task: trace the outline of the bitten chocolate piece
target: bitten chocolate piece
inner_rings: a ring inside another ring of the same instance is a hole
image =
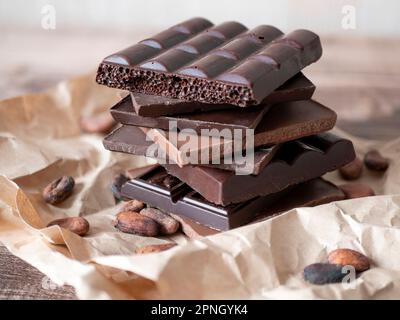
[[[133,107],[137,115],[145,117],[156,117],[168,115],[183,114],[194,112],[220,110],[233,109],[237,109],[237,107],[229,104],[217,104],[203,103],[195,101],[188,101],[166,97],[153,95],[149,95],[141,93],[132,93],[131,96]],[[315,85],[301,73],[300,73],[287,81],[264,99],[261,104],[266,105],[271,105],[289,101],[307,100],[311,99],[315,90]]]
[[[269,218],[281,212],[302,206],[313,206],[333,201],[344,199],[344,194],[334,185],[320,178],[303,183],[289,188],[277,193],[262,197],[258,197],[238,204],[223,207],[210,203],[184,183],[178,180],[175,185],[168,185],[164,182],[169,176],[163,168],[157,168],[142,176],[131,180],[123,186],[122,191],[125,197],[140,200],[171,214],[182,223],[186,221],[193,224],[188,229],[184,227],[185,233],[192,232],[207,235],[213,234],[221,230],[228,230],[249,223]]]
[[[240,135],[245,135],[245,129],[254,129],[259,123],[269,108],[269,106],[264,105],[253,108],[245,109],[241,109],[237,108],[233,109],[191,113],[182,115],[154,117],[145,117],[137,115],[133,110],[131,97],[127,96],[111,108],[111,114],[116,121],[122,124],[153,128],[157,128],[169,130],[171,123],[176,122],[176,126],[179,130],[188,129],[192,129],[199,133],[203,130],[208,130],[211,136],[213,133],[212,129],[219,130],[214,133],[219,136],[221,130],[229,130],[233,133],[235,128]]]
[[[126,49],[105,58],[98,68],[96,81],[101,84],[131,91],[164,96],[191,101],[196,101],[214,104],[230,104],[243,107],[260,103],[276,89],[308,65],[318,60],[322,54],[320,39],[315,33],[305,30],[296,30],[286,35],[273,26],[262,25],[250,30],[238,22],[226,22],[216,26],[204,18],[193,18],[170,28],[154,36]]]
[[[328,203],[335,201],[339,201],[345,198],[344,193],[335,185],[321,178],[319,178],[305,182],[295,186],[279,200],[267,207],[261,212],[259,214],[253,222],[257,222],[269,219],[281,213],[300,207],[312,207]],[[178,215],[171,215],[180,222],[182,231],[190,238],[194,239],[219,233],[220,231],[211,228],[200,224],[186,217]]]
[[[273,159],[257,176],[249,175],[237,175],[233,172],[208,167],[188,165],[181,168],[173,164],[163,164],[169,173],[186,183],[210,202],[220,205],[227,205],[242,202],[258,196],[263,196],[278,192],[290,186],[319,177],[328,172],[336,169],[352,161],[356,157],[352,142],[349,140],[340,138],[330,133],[324,133],[283,144]]]

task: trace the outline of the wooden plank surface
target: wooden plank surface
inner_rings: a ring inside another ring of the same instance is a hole
[[[64,299],[77,299],[73,287],[67,286],[59,287],[43,274],[33,267],[17,257],[11,254],[4,246],[0,246],[0,299]]]
[[[326,38],[324,42],[324,55],[320,62],[307,69],[306,73],[318,87],[315,98],[338,112],[338,126],[353,134],[374,139],[390,139],[398,137],[400,132],[400,64],[397,59],[400,55],[400,41],[384,39],[375,40],[367,39],[344,39]],[[24,32],[9,31],[4,34],[3,45],[5,49],[0,50],[0,73],[6,76],[0,77],[0,98],[42,90],[63,79],[93,70],[102,57],[135,41],[142,37],[141,33],[120,35],[111,34],[107,36],[74,34],[31,34]],[[58,289],[40,272],[11,254],[4,247],[0,246],[0,299],[76,299],[73,288],[66,286]],[[30,48],[28,56],[26,51],[26,47]]]

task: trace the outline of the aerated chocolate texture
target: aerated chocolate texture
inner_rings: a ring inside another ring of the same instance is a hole
[[[196,101],[215,104],[227,103],[243,107],[260,103],[273,91],[308,65],[318,60],[322,54],[320,39],[316,34],[306,30],[296,30],[286,35],[275,27],[262,25],[250,30],[238,22],[226,22],[216,26],[204,18],[194,18],[170,28],[148,39],[105,58],[99,67],[96,80],[100,84],[136,92],[159,95],[191,101]]]
[[[188,101],[160,96],[143,94],[141,93],[131,93],[131,97],[134,109],[138,116],[154,117],[195,112],[232,109],[240,109],[236,106],[225,104],[216,104],[204,103],[193,101]],[[305,100],[311,99],[315,90],[315,85],[301,73],[300,73],[287,81],[264,99],[263,100],[261,105],[272,105],[284,102],[292,101]]]

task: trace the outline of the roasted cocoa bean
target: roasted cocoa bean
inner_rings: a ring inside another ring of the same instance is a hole
[[[158,209],[154,208],[145,208],[140,211],[141,215],[145,216],[154,220],[160,224],[161,228],[161,233],[165,235],[175,234],[174,233],[178,230],[180,225],[179,222],[167,214]]]
[[[46,226],[50,227],[49,226],[57,225],[74,233],[78,235],[82,236],[86,235],[89,230],[90,225],[88,221],[84,218],[80,217],[67,217],[69,218],[64,218],[55,220],[51,222]]]
[[[149,245],[138,248],[134,251],[138,254],[154,253],[164,251],[176,246],[176,243],[164,243],[166,244],[161,244]]]
[[[112,128],[116,125],[116,122],[108,111],[106,111],[95,115],[84,117],[81,118],[80,123],[81,130],[84,132],[91,133],[106,133],[110,132]]]
[[[361,176],[363,169],[363,162],[357,157],[356,159],[344,166],[339,169],[339,172],[343,179],[348,180],[353,180],[357,179]]]
[[[331,283],[337,283],[342,281],[342,280],[348,273],[343,271],[343,266],[334,264],[322,263],[317,263],[307,266],[304,270],[303,275],[305,280],[313,284],[317,284],[319,285]]]
[[[328,262],[332,264],[346,265],[350,265],[354,267],[357,272],[361,272],[370,269],[370,264],[369,259],[364,255],[354,250],[348,249],[337,249],[329,253],[328,258]]]
[[[125,202],[119,211],[120,212],[140,212],[145,206],[146,205],[142,202],[137,200],[131,200],[126,202]]]
[[[344,184],[339,186],[339,187],[344,193],[347,199],[359,198],[363,197],[374,196],[375,194],[374,190],[372,188],[365,184],[359,183],[347,183],[349,184]]]
[[[375,150],[370,150],[372,151],[367,152],[364,158],[364,162],[367,168],[374,171],[386,171],[389,165],[389,160],[381,155],[379,151]]]
[[[130,179],[123,174],[119,174],[115,176],[114,177],[111,186],[111,190],[113,194],[115,199],[118,201],[119,201],[126,199],[122,196],[121,191],[122,186]]]
[[[64,176],[52,182],[43,189],[42,195],[45,202],[52,204],[56,204],[60,203],[66,199],[72,194],[75,183],[74,179],[70,176]]]
[[[121,212],[116,215],[116,219],[114,221],[114,226],[119,230],[125,233],[137,234],[137,235],[153,237],[159,235],[161,226],[155,221],[152,219],[135,212]]]

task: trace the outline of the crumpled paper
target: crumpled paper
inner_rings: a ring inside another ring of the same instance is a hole
[[[118,91],[96,85],[92,74],[59,85],[50,91],[0,101],[0,241],[14,254],[36,267],[58,284],[68,284],[74,287],[79,298],[86,299],[227,299],[235,298],[288,299],[329,299],[400,298],[400,139],[385,144],[352,138],[360,157],[371,147],[376,147],[391,160],[390,168],[383,175],[366,171],[361,180],[370,184],[380,196],[336,202],[316,207],[294,209],[272,219],[201,239],[188,241],[181,233],[169,238],[148,238],[117,232],[110,224],[120,205],[116,205],[108,187],[113,175],[127,169],[154,163],[148,159],[106,151],[102,145],[102,135],[82,135],[78,125],[80,116],[104,111],[121,97]],[[355,280],[352,287],[338,284],[319,286],[307,284],[302,277],[302,270],[307,264],[326,261],[327,252],[340,247],[352,248],[367,255],[373,262],[373,267]],[[73,196],[57,207],[43,203],[40,192],[46,184],[62,175],[71,175],[77,179]],[[56,218],[80,215],[87,218],[91,226],[89,234],[82,238],[57,226],[46,228],[47,223]],[[135,248],[148,244],[167,242],[176,241],[179,245],[165,252],[143,255],[134,255]],[[336,173],[330,173],[325,177],[337,183],[342,182]]]

